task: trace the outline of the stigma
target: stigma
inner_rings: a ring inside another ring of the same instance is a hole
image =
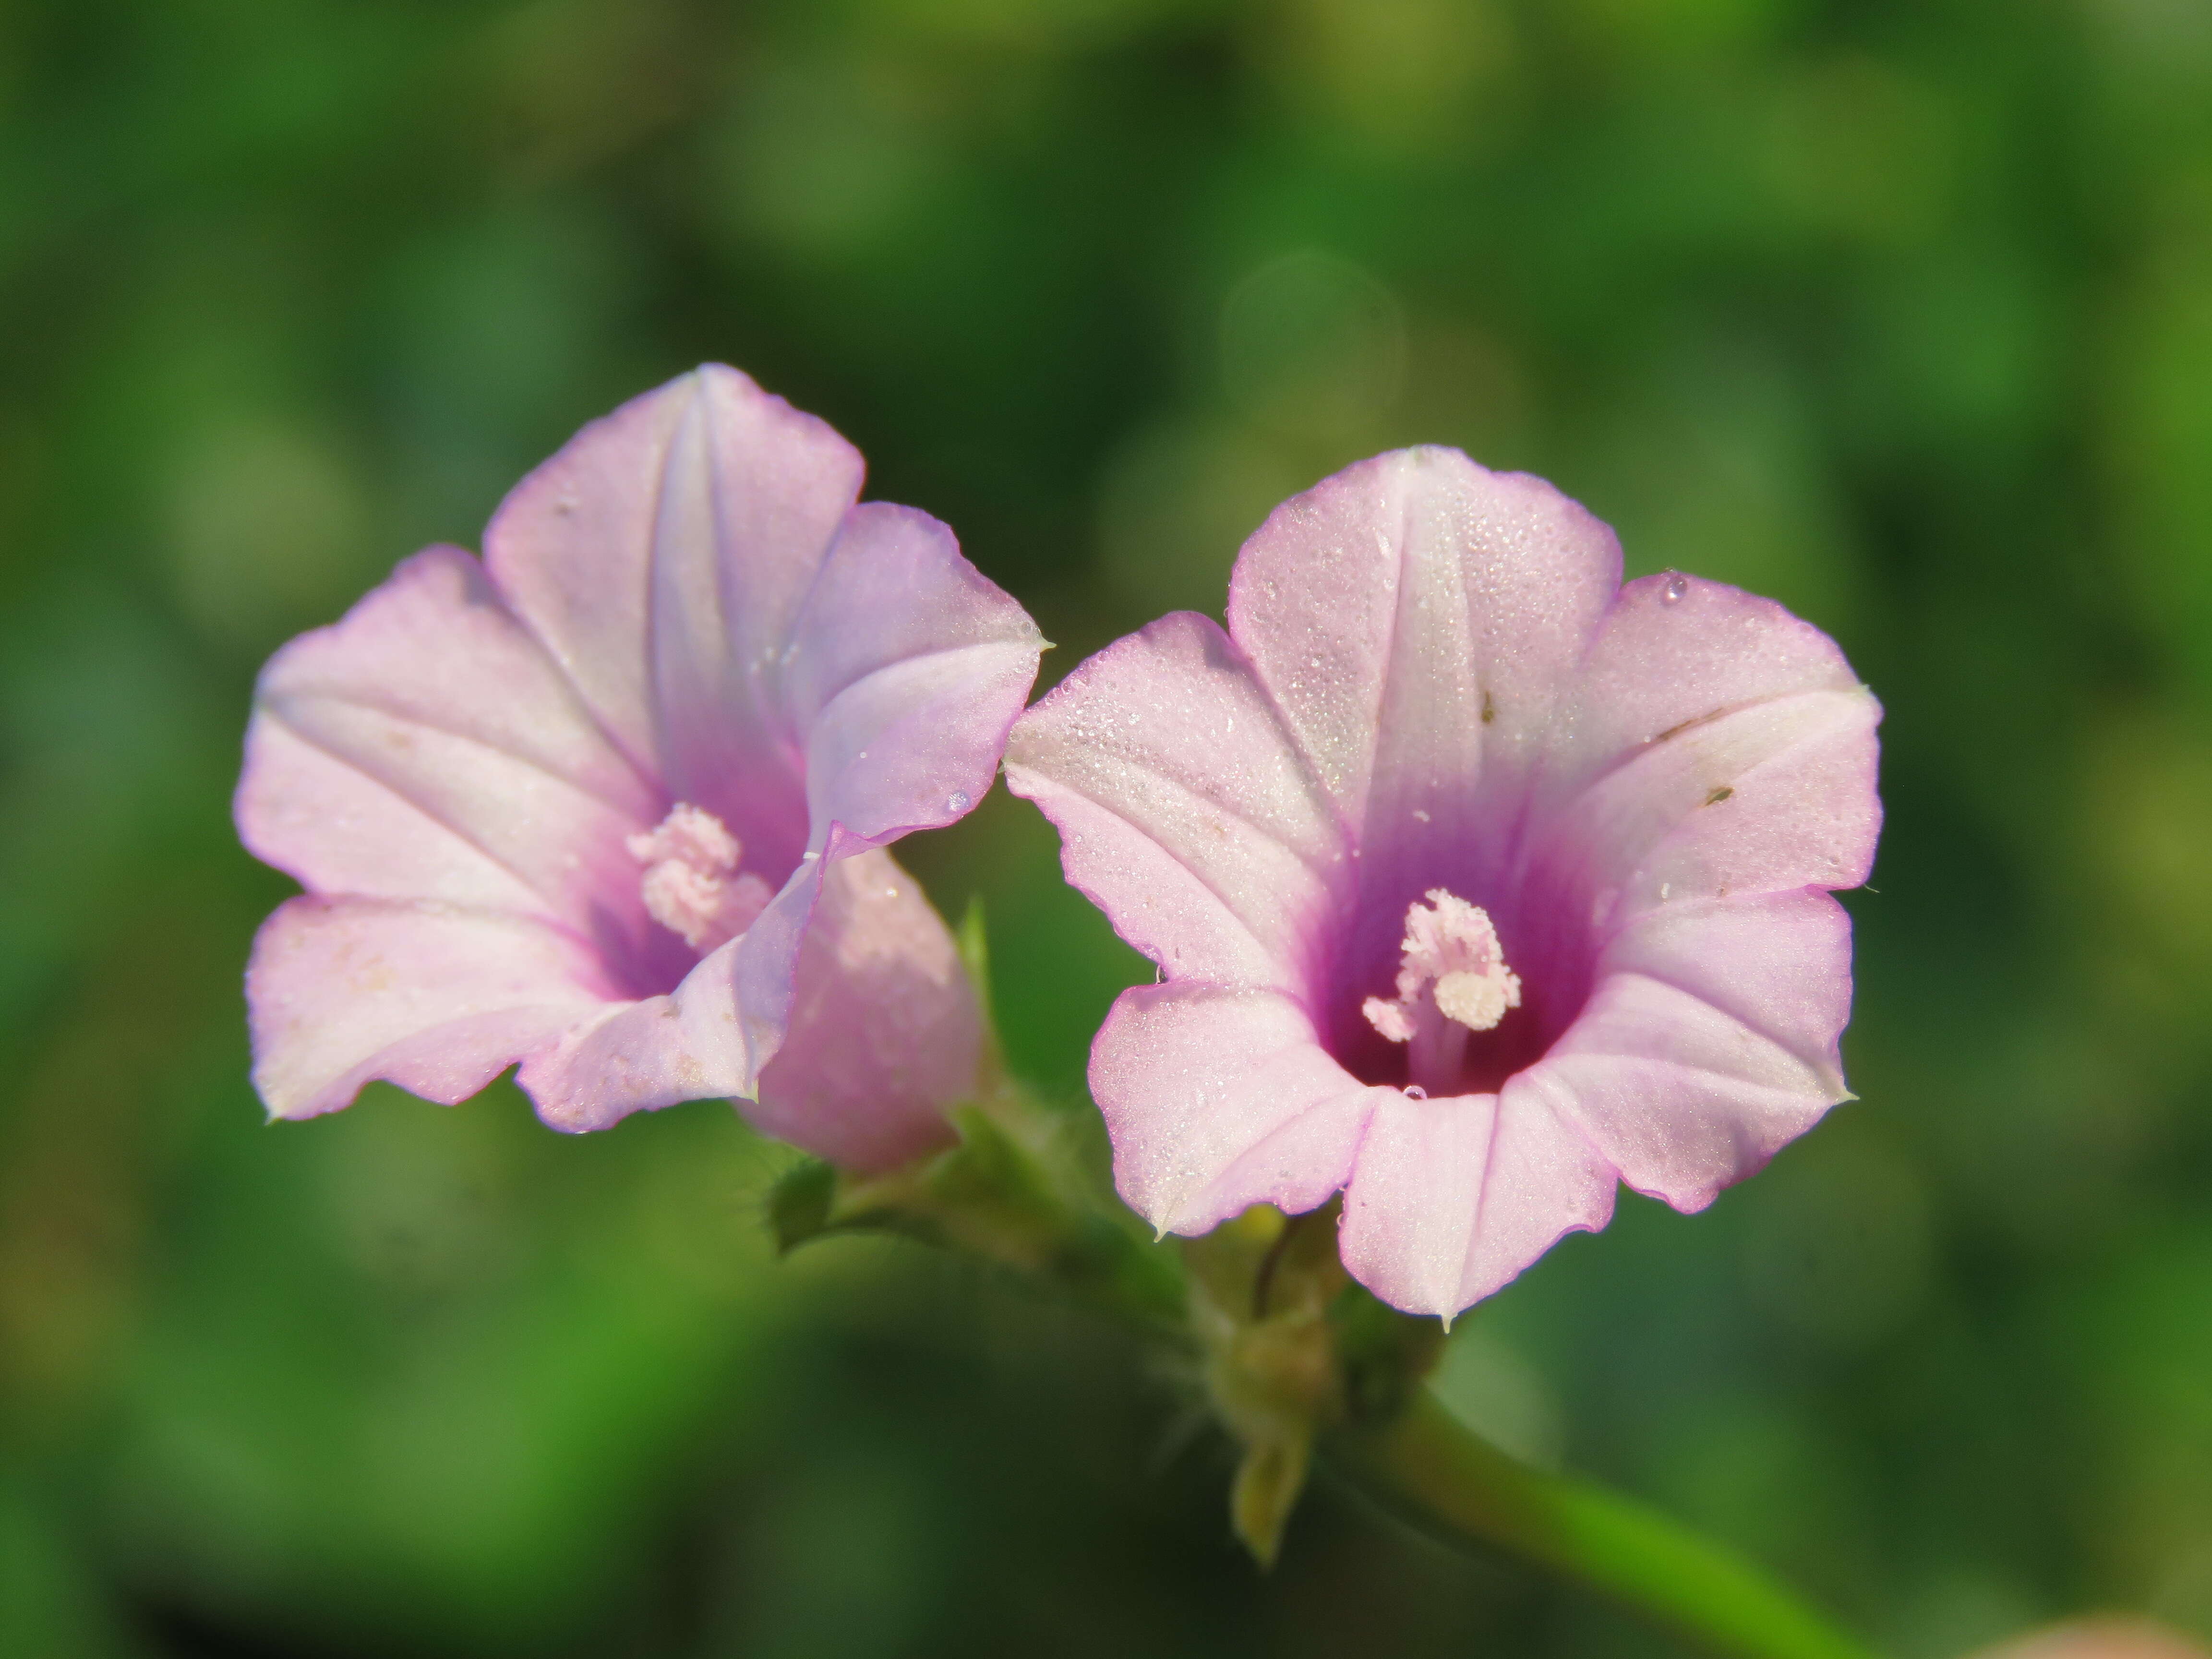
[[[645,866],[641,885],[643,906],[655,922],[682,937],[691,948],[703,954],[744,932],[774,895],[759,876],[738,872],[743,847],[716,816],[698,807],[679,802],[654,830],[627,836],[625,848]]]
[[[1415,1082],[1431,1093],[1455,1092],[1468,1034],[1492,1030],[1521,1002],[1521,981],[1507,968],[1494,926],[1486,911],[1440,887],[1408,906],[1394,1000],[1371,996],[1363,1003],[1363,1013],[1376,1031],[1391,1042],[1412,1045],[1407,1061]]]

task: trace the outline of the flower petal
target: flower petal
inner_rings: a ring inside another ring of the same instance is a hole
[[[1544,769],[1542,799],[1553,804],[1577,793],[1598,777],[1647,750],[1672,742],[1731,712],[1775,700],[1814,692],[1861,693],[1863,690],[1832,639],[1773,601],[1705,579],[1668,572],[1628,583],[1620,589],[1577,674],[1571,719],[1557,731]]]
[[[1851,921],[1841,904],[1824,891],[1800,890],[1712,901],[1671,901],[1643,915],[1609,944],[1599,962],[1599,974],[1632,973],[1673,985],[1783,1047],[1813,1070],[1832,1097],[1844,1094],[1838,1042],[1851,1010]]]
[[[1723,1188],[1756,1172],[1777,1152],[1847,1096],[1837,1049],[1850,999],[1849,917],[1826,893],[1802,891],[1719,902],[1669,905],[1641,919],[1608,947],[1590,1004],[1531,1073],[1632,1187],[1688,1212],[1705,1207]]]
[[[1123,938],[1177,976],[1300,990],[1318,973],[1332,917],[1352,878],[1346,841],[1325,793],[1304,765],[1249,665],[1216,623],[1190,612],[1166,617],[1089,659],[1016,723],[1006,749],[1008,787],[1036,802],[1061,830],[1066,878],[1102,908]]]
[[[663,810],[656,793],[608,740],[539,645],[504,608],[475,560],[457,549],[435,547],[409,559],[336,625],[306,634],[277,653],[262,673],[236,811],[248,848],[315,890],[507,907],[637,941],[644,927],[635,864],[622,841]]]
[[[479,1091],[510,1065],[547,1045],[605,1006],[594,951],[565,931],[533,920],[424,902],[309,896],[287,901],[263,924],[246,975],[255,1084],[272,1115],[295,1119],[342,1109],[368,1081],[384,1079],[428,1099],[452,1105]]]
[[[1008,732],[1034,682],[1044,641],[1026,611],[963,558],[949,528],[914,509],[872,502],[850,513],[798,617],[787,652],[785,703],[806,756],[806,796],[817,851],[835,822],[854,837],[878,845],[910,830],[938,827],[959,818],[987,792],[996,774]]]
[[[757,1127],[852,1169],[872,1170],[915,1155],[947,1136],[943,1109],[975,1091],[981,1018],[949,934],[915,884],[884,854],[849,842],[827,859],[807,858],[750,929],[704,957],[674,993],[610,1007],[523,1066],[519,1079],[549,1123],[568,1131],[605,1128],[631,1113],[702,1098],[730,1097]]]
[[[1283,719],[1369,849],[1382,840],[1419,860],[1423,848],[1465,843],[1474,813],[1514,795],[1544,740],[1620,579],[1619,546],[1607,527],[1539,478],[1488,471],[1455,450],[1430,447],[1390,453],[1348,468],[1279,507],[1242,550],[1231,584],[1230,629],[1283,711]]]
[[[1532,836],[1534,879],[1571,911],[1588,904],[1592,923],[1602,933],[1650,905],[1674,899],[1853,886],[1867,876],[1881,815],[1875,787],[1880,708],[1869,694],[1856,690],[1802,692],[1745,705],[1643,749],[1548,816]]]
[[[281,720],[258,710],[247,728],[246,767],[234,807],[241,841],[257,857],[293,876],[310,890],[426,900],[552,919],[559,911],[520,875],[460,831],[370,775],[300,735]]]
[[[860,456],[823,422],[795,410],[734,370],[712,364],[637,399],[586,428],[509,495],[486,532],[486,561],[500,588],[548,646],[603,723],[641,764],[664,776],[671,794],[714,812],[762,864],[788,870],[805,844],[804,793],[774,681],[784,645],[804,596],[862,481]]]
[[[1880,823],[1875,730],[1882,713],[1828,636],[1772,602],[1723,585],[1670,573],[1625,586],[1584,665],[1571,720],[1563,726],[1536,787],[1531,839],[1553,877],[1577,860],[1583,868],[1568,884],[1587,898],[1634,914],[1667,892],[1676,897],[1854,886],[1866,879]]]
[[[742,934],[701,957],[673,993],[603,1005],[592,1019],[574,1024],[557,1042],[525,1059],[516,1078],[549,1126],[573,1133],[607,1128],[635,1111],[658,1109],[688,1101],[738,1095],[752,1083],[732,982]]]
[[[950,933],[918,886],[884,852],[863,852],[828,868],[800,949],[787,1035],[759,1077],[757,1100],[739,1108],[757,1127],[853,1171],[871,1172],[898,1164],[951,1139],[945,1109],[975,1095],[981,1039],[981,1012]]]
[[[1613,1170],[1525,1074],[1510,1080],[1503,1093],[1420,1100],[1400,1095],[1376,1108],[1346,1189],[1340,1249],[1347,1270],[1381,1298],[1407,1312],[1451,1316],[1509,1283],[1568,1231],[1601,1230],[1612,1217],[1615,1182]]]
[[[679,991],[701,998],[695,1012],[702,1018],[713,995],[714,1058],[711,1071],[715,1085],[684,1098],[711,1094],[749,1100],[755,1096],[763,1073],[784,1043],[798,1000],[802,959],[828,872],[837,865],[872,849],[834,826],[825,851],[803,854],[784,884],[744,932],[702,960],[700,969],[716,963],[714,977],[702,977],[698,969]]]
[[[1162,1231],[1196,1236],[1259,1201],[1295,1212],[1316,1208],[1344,1184],[1370,1114],[1397,1091],[1359,1085],[1319,1046],[1310,1018],[1295,1000],[1279,993],[1200,984],[1135,987],[1119,998],[1093,1046],[1089,1082],[1113,1139],[1117,1190],[1136,1212]]]

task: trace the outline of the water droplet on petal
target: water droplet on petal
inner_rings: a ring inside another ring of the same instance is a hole
[[[958,814],[966,812],[973,805],[972,798],[966,792],[956,791],[948,796],[945,802],[945,809],[949,813]]]
[[[1674,604],[1683,598],[1688,589],[1686,577],[1676,573],[1669,573],[1666,578],[1662,592],[1662,602],[1670,605]]]
[[[1408,1085],[1404,1086],[1402,1092],[1408,1098],[1415,1100],[1425,1100],[1428,1097],[1426,1090],[1419,1085]]]

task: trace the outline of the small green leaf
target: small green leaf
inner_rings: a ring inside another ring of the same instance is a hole
[[[1295,1432],[1249,1444],[1238,1468],[1231,1492],[1231,1516],[1235,1533],[1262,1569],[1271,1568],[1279,1555],[1282,1537],[1303,1489],[1310,1466],[1312,1441],[1310,1433]]]
[[[989,973],[989,960],[983,902],[980,895],[971,896],[955,932],[956,947],[973,988],[985,1031],[995,1032]]]
[[[830,1230],[839,1177],[831,1164],[808,1158],[794,1164],[777,1180],[769,1194],[768,1210],[770,1226],[779,1255],[785,1255]]]

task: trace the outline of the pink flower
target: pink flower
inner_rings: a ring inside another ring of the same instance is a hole
[[[724,367],[705,367],[592,423],[509,495],[487,529],[483,563],[450,546],[418,553],[337,624],[291,641],[263,672],[235,812],[246,846],[307,888],[264,924],[247,976],[257,1085],[272,1115],[295,1118],[343,1108],[374,1078],[452,1104],[513,1065],[545,1121],[565,1130],[605,1127],[630,1112],[710,1096],[756,1097],[746,1113],[761,1128],[856,1169],[888,1165],[945,1137],[941,1109],[972,1089],[981,1030],[973,997],[943,923],[882,848],[905,833],[958,819],[988,787],[1043,645],[1028,616],[963,559],[948,529],[912,508],[857,501],[863,461],[836,433]]]
[[[1696,1211],[1846,1097],[1837,1048],[1850,1004],[1849,919],[1828,893],[1865,878],[1876,832],[1875,703],[1829,638],[1765,599],[1676,574],[1620,585],[1620,553],[1609,530],[1537,478],[1489,473],[1452,450],[1393,453],[1353,466],[1279,508],[1243,550],[1230,587],[1228,632],[1194,613],[1172,614],[1090,659],[1015,726],[1006,775],[1060,826],[1066,873],[1162,970],[1163,982],[1125,993],[1097,1038],[1090,1068],[1124,1198],[1162,1231],[1197,1235],[1259,1200],[1303,1212],[1346,1192],[1340,1249],[1352,1273],[1400,1309],[1449,1316],[1503,1286],[1568,1231],[1603,1227],[1619,1182]]]

